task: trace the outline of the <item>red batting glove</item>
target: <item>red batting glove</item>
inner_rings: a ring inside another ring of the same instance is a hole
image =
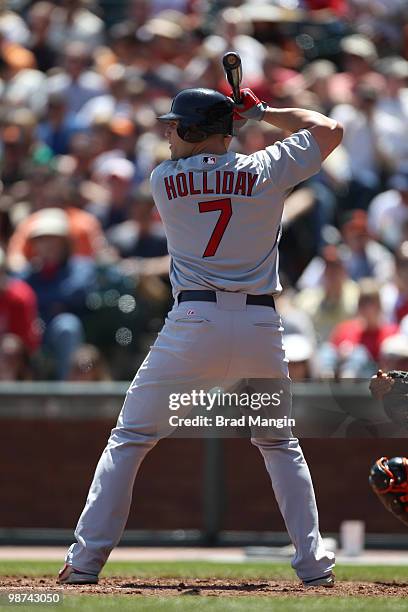
[[[266,103],[261,101],[252,90],[248,88],[240,89],[241,97],[241,102],[235,105],[233,118],[238,121],[243,119],[247,120],[250,119],[260,121],[263,119],[267,107]]]

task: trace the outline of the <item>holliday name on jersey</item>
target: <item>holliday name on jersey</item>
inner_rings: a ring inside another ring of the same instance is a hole
[[[188,196],[213,194],[218,195],[230,194],[247,196],[251,196],[258,175],[243,171],[234,172],[230,171],[217,171],[209,173],[205,171],[199,174],[192,172],[185,173],[181,172],[176,175],[172,175],[164,177],[164,184],[168,199],[171,200],[178,197],[182,198]]]

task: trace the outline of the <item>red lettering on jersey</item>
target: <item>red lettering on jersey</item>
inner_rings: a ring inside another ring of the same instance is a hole
[[[207,181],[208,177],[206,170],[204,173],[203,171],[203,193],[205,194],[209,194],[214,193],[214,189],[210,189],[209,190]]]
[[[248,173],[248,181],[247,196],[251,196],[253,188],[258,177],[258,175],[256,174],[252,174]]]
[[[183,197],[187,195],[188,194],[187,179],[185,174],[184,173],[180,173],[176,175],[176,181],[179,197]]]
[[[216,171],[216,183],[215,192],[218,194],[220,194],[221,184],[221,175],[220,171]]]
[[[174,182],[174,176],[164,177],[164,182],[167,194],[168,199],[170,200],[177,197],[177,194]]]
[[[193,172],[189,172],[188,174],[189,178],[189,185],[190,195],[193,195],[201,193],[200,190],[196,189],[195,190],[194,181],[194,176]]]
[[[240,191],[242,195],[246,195],[246,179],[247,173],[245,172],[239,171],[238,174],[235,186],[234,193],[234,194],[238,195]]]
[[[234,182],[234,175],[232,171],[227,171],[223,173],[222,193],[227,194],[231,194],[233,190]]]

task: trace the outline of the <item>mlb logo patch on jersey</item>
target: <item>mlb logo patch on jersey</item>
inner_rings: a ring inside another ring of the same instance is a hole
[[[216,157],[212,156],[207,156],[203,157],[203,162],[209,165],[214,165],[216,162]]]

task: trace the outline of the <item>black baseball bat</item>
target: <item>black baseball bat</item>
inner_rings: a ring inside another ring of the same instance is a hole
[[[223,57],[223,66],[225,71],[226,77],[232,89],[234,102],[239,104],[241,100],[240,91],[240,86],[242,78],[242,71],[241,58],[237,53],[233,52],[226,52]]]

